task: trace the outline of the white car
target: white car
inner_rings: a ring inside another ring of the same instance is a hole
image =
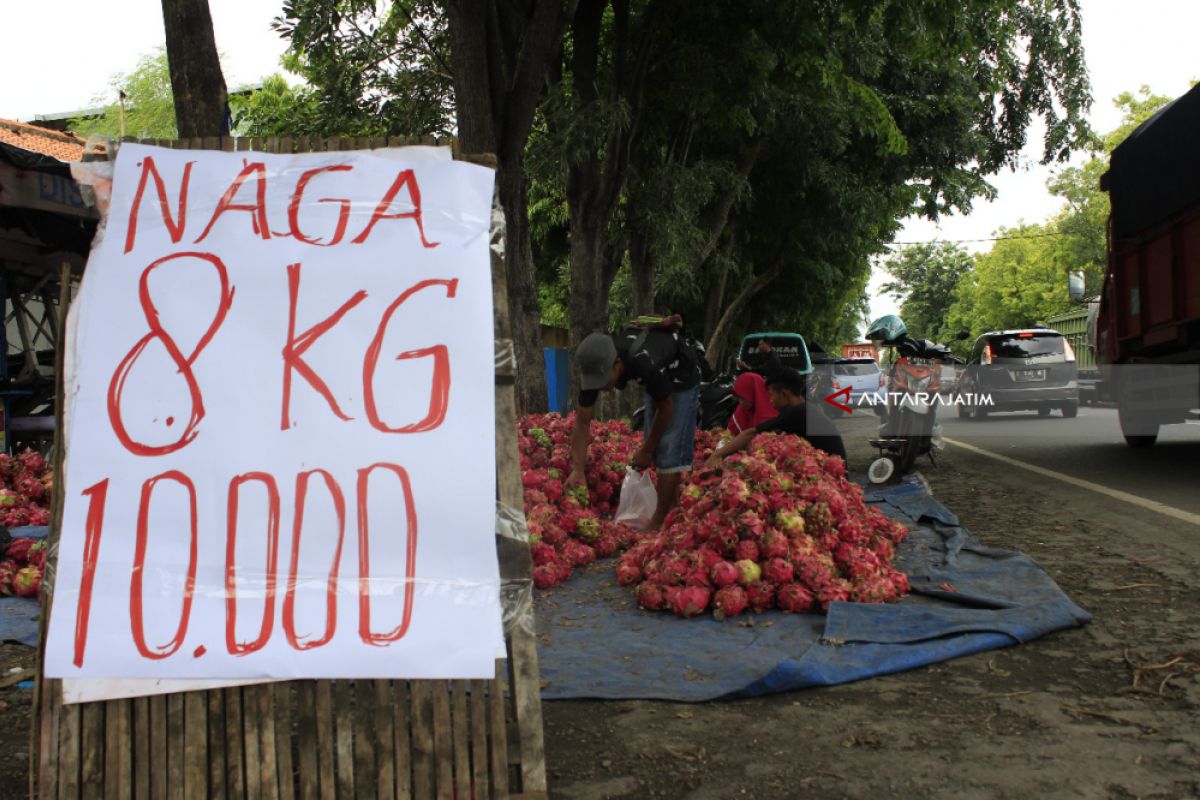
[[[886,404],[887,376],[874,359],[869,357],[839,359],[832,364],[832,386],[834,394],[849,388],[849,397],[844,403],[857,410],[871,409],[881,414]]]

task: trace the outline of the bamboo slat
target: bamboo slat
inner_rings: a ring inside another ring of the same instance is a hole
[[[412,758],[410,730],[411,711],[409,683],[405,681],[395,681],[393,688],[394,692],[393,705],[393,725],[396,785],[396,800],[412,800]]]
[[[374,686],[370,680],[356,680],[354,684],[354,759],[355,797],[364,800],[373,800],[377,797],[378,787],[378,777],[375,748],[376,735],[374,713]]]
[[[391,682],[387,680],[376,680],[372,682],[374,691],[373,705],[375,717],[374,744],[377,761],[377,800],[395,800],[395,780],[394,719],[391,711],[393,700]]]
[[[209,797],[208,786],[209,769],[207,696],[204,692],[196,691],[183,694],[184,708],[184,735],[183,750],[184,794],[185,800],[205,800]]]

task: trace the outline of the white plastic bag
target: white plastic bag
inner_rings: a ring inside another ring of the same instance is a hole
[[[657,506],[657,491],[647,471],[640,472],[628,466],[621,488],[619,504],[615,517],[616,522],[637,530],[644,529],[655,513]]]

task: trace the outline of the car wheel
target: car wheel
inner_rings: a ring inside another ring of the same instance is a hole
[[[1044,408],[1039,408],[1037,412],[1039,417],[1049,417],[1052,411],[1052,409],[1048,407],[1042,407]],[[1064,416],[1066,415],[1065,408],[1064,410]]]
[[[979,406],[974,409],[973,419],[977,421],[985,421],[989,415],[989,410],[983,406]]]
[[[1075,418],[1078,414],[1079,408],[1077,403],[1067,403],[1062,406],[1061,410],[1064,418]]]
[[[1141,449],[1152,447],[1156,442],[1160,427],[1159,421],[1142,413],[1140,414],[1130,408],[1132,404],[1123,397],[1126,391],[1117,391],[1116,398],[1118,405],[1118,417],[1123,436],[1129,447]]]
[[[957,415],[959,419],[968,419],[971,415],[971,410],[967,406],[963,405],[959,405],[957,408]]]

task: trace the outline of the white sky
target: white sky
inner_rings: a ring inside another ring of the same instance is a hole
[[[0,118],[30,120],[34,115],[76,110],[91,105],[94,98],[107,90],[110,76],[133,68],[138,58],[163,42],[160,0],[124,0],[100,7],[90,0],[58,0],[53,7],[53,26],[47,27],[47,10],[35,3],[6,3],[4,43],[0,48]],[[1148,84],[1155,93],[1177,96],[1185,92],[1193,79],[1200,78],[1200,51],[1194,41],[1200,26],[1200,2],[1193,0],[1083,0],[1084,41],[1095,100],[1090,119],[1097,132],[1114,128],[1121,117],[1110,101],[1119,93]],[[989,238],[1001,225],[1040,221],[1056,211],[1059,204],[1044,188],[1051,169],[1035,164],[1040,153],[1035,133],[1022,170],[997,175],[992,181],[1000,194],[994,203],[977,203],[969,216],[944,218],[939,225],[911,219],[896,238],[898,242]],[[281,12],[281,0],[209,0],[218,48],[222,52],[226,81],[231,86],[253,82],[279,69],[284,43],[270,28],[270,21]],[[877,269],[871,281],[873,317],[894,311],[898,301],[877,291],[887,276]],[[989,243],[965,244],[972,251],[987,250]]]
[[[131,70],[142,56],[165,43],[160,0],[121,0],[103,5],[90,0],[58,0],[47,8],[35,2],[4,3],[4,31],[0,48],[0,118],[30,120],[36,114],[64,112],[89,107],[96,96],[107,91],[111,76]],[[227,84],[231,87],[253,82],[280,69],[279,60],[285,49],[284,41],[269,27],[272,19],[281,13],[282,0],[209,0],[217,45],[221,54]]]

